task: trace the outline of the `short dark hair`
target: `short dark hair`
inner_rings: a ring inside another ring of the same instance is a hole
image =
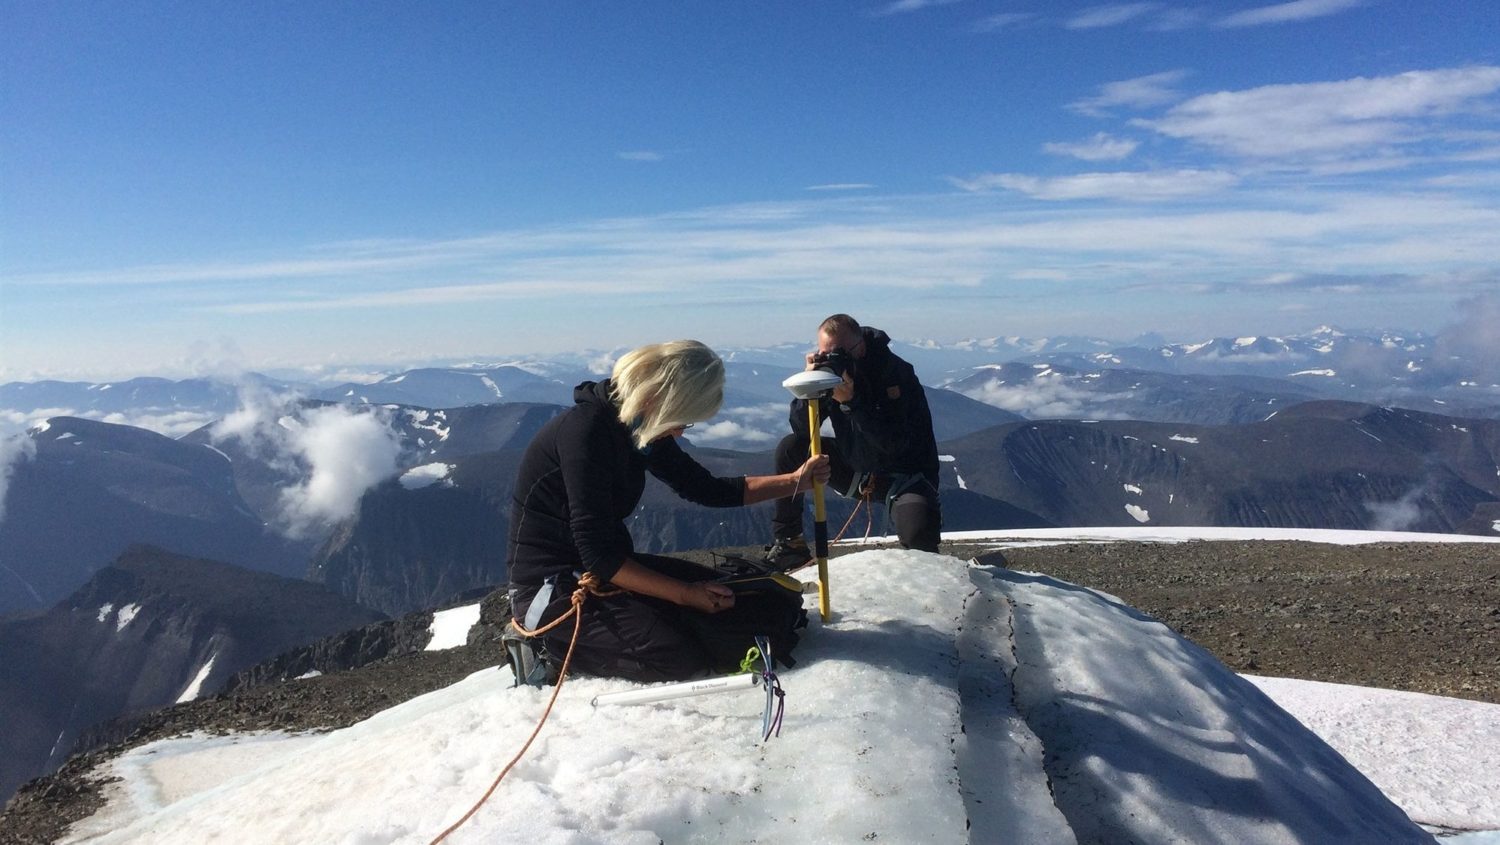
[[[820,333],[836,336],[843,333],[858,333],[861,328],[859,324],[851,315],[839,313],[828,317],[820,325],[819,329]]]

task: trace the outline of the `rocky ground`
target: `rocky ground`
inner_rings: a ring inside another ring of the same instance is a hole
[[[1241,672],[1401,689],[1500,703],[1500,546],[1477,544],[1395,544],[1336,546],[1289,542],[1198,542],[1179,544],[1076,544],[1007,550],[1002,553],[1011,568],[1037,572],[1107,592],[1160,619]],[[73,759],[59,773],[24,786],[0,817],[0,843],[52,843],[71,823],[92,813],[100,804],[100,783],[89,775],[97,765],[131,746],[192,731],[297,730],[338,728],[504,660],[492,630],[457,650],[408,654],[349,672],[237,690],[233,693],[159,711],[112,746]],[[967,558],[986,553],[983,546],[945,545],[944,552]],[[487,601],[485,622],[504,609]]]

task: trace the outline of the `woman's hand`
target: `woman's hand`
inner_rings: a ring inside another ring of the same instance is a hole
[[[725,585],[713,582],[688,582],[685,587],[680,604],[705,613],[713,614],[733,607],[735,602],[734,592]]]
[[[797,484],[795,493],[812,489],[814,482],[826,484],[830,476],[831,470],[828,454],[821,454],[809,458],[796,473]]]

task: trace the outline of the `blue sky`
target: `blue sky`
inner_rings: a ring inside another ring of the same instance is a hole
[[[1195,4],[950,0],[832,3],[3,3],[0,16],[0,378],[102,378],[234,368],[323,367],[611,347],[691,335],[725,347],[804,339],[825,314],[844,309],[905,339],[1082,334],[1124,339],[1152,330],[1183,341],[1213,334],[1293,333],[1322,324],[1438,330],[1500,294],[1500,21],[1491,2],[1351,0]]]

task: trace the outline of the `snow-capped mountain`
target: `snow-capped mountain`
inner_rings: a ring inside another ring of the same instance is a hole
[[[501,365],[492,367],[424,368],[404,371],[370,384],[347,383],[319,391],[313,397],[326,401],[371,404],[396,404],[432,408],[456,408],[461,406],[513,402],[570,404],[573,386],[589,376],[586,371],[540,375],[531,368],[515,365]]]
[[[46,612],[0,619],[0,724],[0,799],[7,798],[19,784],[55,768],[71,753],[80,736],[104,720],[150,710],[217,692],[232,675],[283,651],[381,618],[380,614],[358,606],[312,584],[211,561],[182,556],[138,545],[98,572],[69,597]]]
[[[221,452],[203,445],[186,443],[134,427],[59,416],[27,433],[35,453],[12,464],[0,526],[0,563],[5,571],[5,588],[0,591],[0,613],[49,607],[87,581],[93,573],[115,560],[133,543],[149,543],[190,555],[222,560],[259,570],[297,577],[303,573],[307,550],[269,529],[238,493],[230,461]]]
[[[1078,368],[1052,363],[1008,363],[985,365],[945,375],[943,388],[1031,419],[1121,419],[1217,425],[1260,421],[1281,408],[1322,397],[1318,391],[1284,381],[1251,376],[1171,375],[1152,371],[1093,366]]]
[[[1293,406],[1258,424],[1211,426],[1103,420],[1095,422],[1063,420],[1011,424],[940,444],[944,489],[954,486],[1014,505],[1056,525],[1274,526],[1451,532],[1474,523],[1476,511],[1500,500],[1500,422],[1457,418],[1340,402],[1314,402]]]

